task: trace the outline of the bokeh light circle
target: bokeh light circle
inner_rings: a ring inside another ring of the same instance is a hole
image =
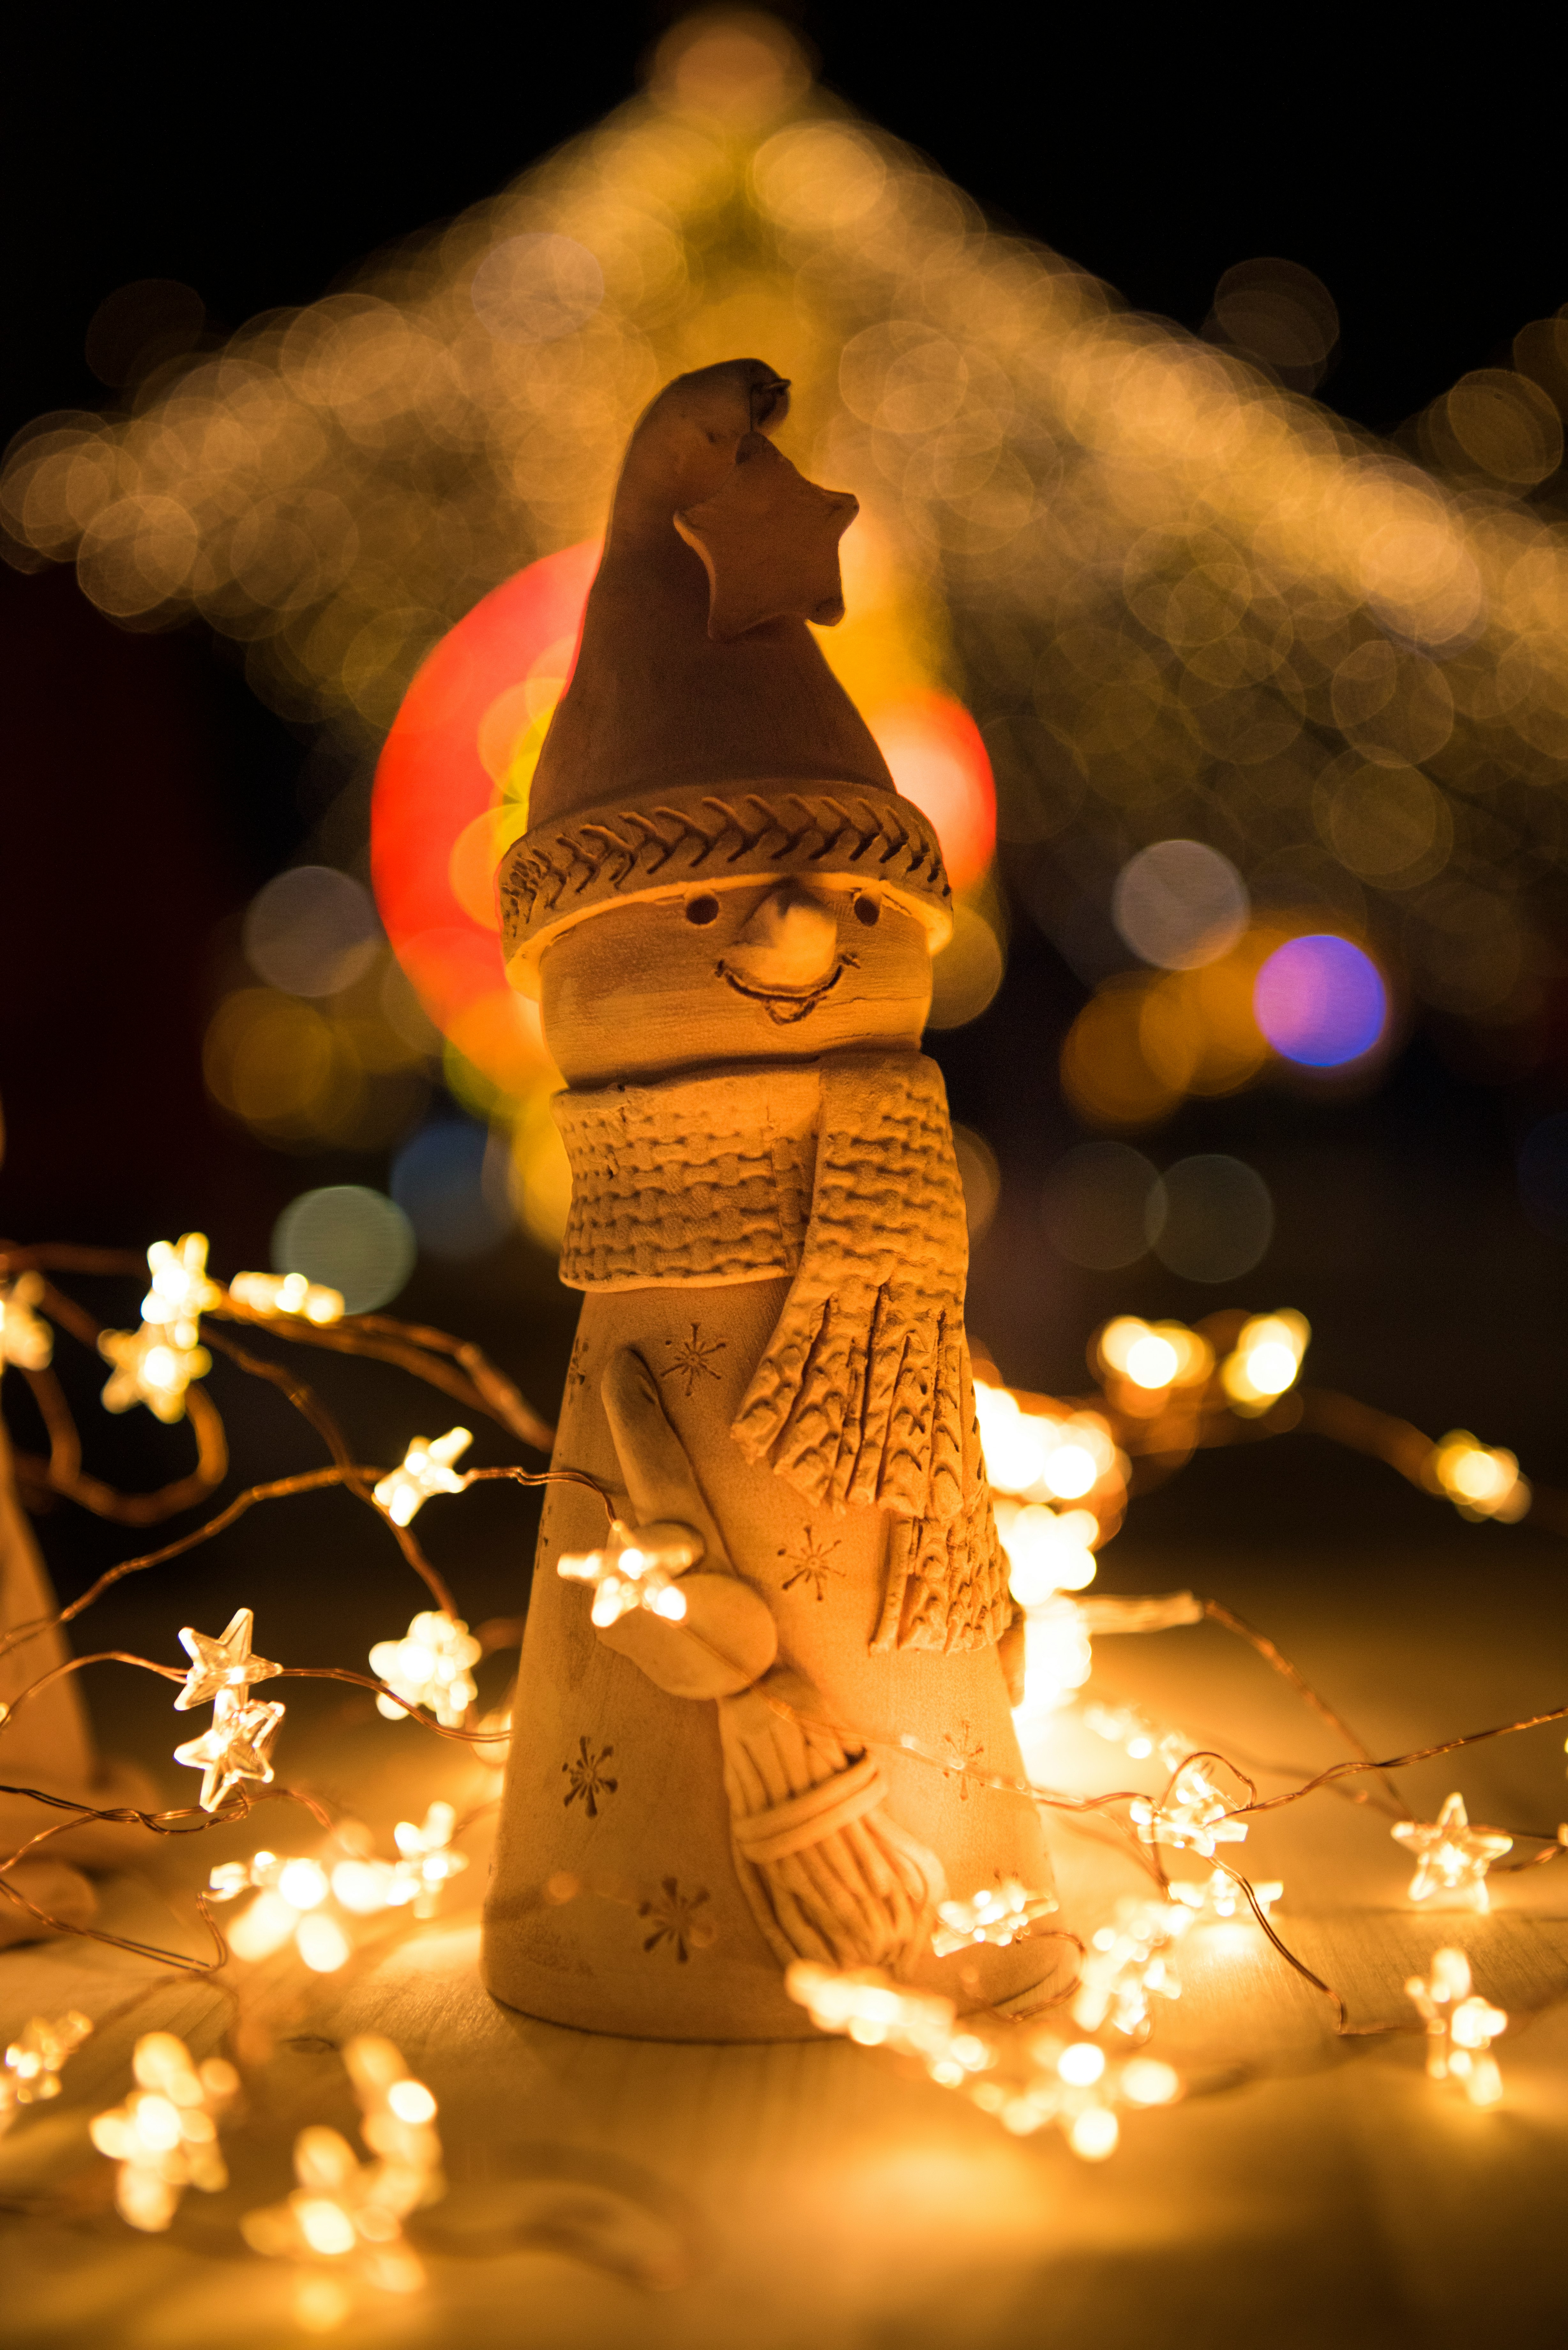
[[[920,808],[937,830],[951,887],[959,895],[981,880],[991,863],[996,839],[996,795],[991,761],[979,728],[967,710],[943,694],[913,691],[872,711],[867,722],[899,792]]]
[[[371,863],[376,901],[389,941],[425,1013],[448,1041],[448,1079],[470,1108],[518,1104],[551,1075],[542,1039],[505,978],[493,875],[504,850],[525,830],[532,774],[556,704],[569,681],[601,543],[592,539],[541,558],[492,591],[435,644],[409,687],[378,762],[371,816]],[[955,891],[981,879],[995,847],[995,790],[980,730],[963,707],[942,693],[913,688],[870,706],[869,723],[900,791],[921,806],[936,828]],[[976,963],[989,959],[1001,983],[1001,943],[984,924]],[[961,1019],[975,1017],[995,987],[971,989]]]
[[[952,936],[934,962],[932,1000],[927,1025],[933,1030],[950,1030],[968,1024],[989,1008],[1002,986],[1005,967],[1002,947],[992,925],[972,907],[960,905],[954,908]]]
[[[1167,1170],[1148,1201],[1146,1223],[1147,1238],[1162,1264],[1186,1279],[1214,1284],[1233,1280],[1253,1270],[1266,1253],[1273,1234],[1274,1217],[1272,1198],[1262,1178],[1243,1162],[1225,1154],[1199,1154],[1178,1161]]]
[[[490,1173],[491,1143],[487,1129],[467,1120],[446,1119],[414,1135],[394,1159],[389,1187],[393,1200],[408,1217],[421,1250],[449,1261],[464,1262],[493,1250],[505,1236],[512,1223],[503,1177],[499,1186]]]
[[[491,335],[501,343],[519,346],[554,341],[577,329],[601,307],[605,290],[604,272],[596,255],[573,237],[545,232],[528,232],[504,239],[492,247],[476,270],[470,287],[473,308]]]
[[[1261,967],[1254,988],[1253,1008],[1258,1025],[1274,1050],[1286,1059],[1306,1067],[1334,1068],[1362,1057],[1378,1043],[1386,1026],[1388,1005],[1385,983],[1370,956],[1350,941],[1334,933],[1314,933],[1293,939],[1274,951]]]
[[[392,1200],[369,1187],[336,1184],[305,1192],[285,1208],[274,1229],[271,1254],[274,1271],[283,1274],[295,1272],[340,1292],[349,1314],[369,1312],[390,1301],[404,1286],[417,1256],[415,1234],[407,1216]]]
[[[971,1245],[979,1242],[993,1220],[1001,1192],[1001,1172],[996,1155],[983,1136],[956,1122],[952,1128],[954,1154],[963,1191],[969,1236]]]
[[[1235,867],[1221,854],[1193,839],[1172,838],[1152,844],[1131,858],[1119,873],[1113,893],[1112,916],[1123,941],[1146,962],[1171,970],[1196,969],[1219,959],[1234,945],[1246,928],[1250,909],[1247,889]]]
[[[369,892],[350,876],[328,867],[307,865],[287,868],[265,885],[249,904],[243,926],[243,944],[248,962],[267,984],[293,996],[314,998],[335,993],[353,983],[372,963],[381,941],[380,925]]]
[[[1161,1197],[1158,1170],[1144,1155],[1115,1140],[1083,1143],[1067,1151],[1049,1171],[1044,1190],[1043,1214],[1048,1236],[1056,1252],[1070,1263],[1093,1272],[1120,1270],[1147,1253],[1151,1214]]]

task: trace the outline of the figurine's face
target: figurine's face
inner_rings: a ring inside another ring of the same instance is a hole
[[[564,1076],[577,1086],[652,1076],[709,1061],[810,1058],[833,1050],[907,1050],[917,1046],[931,1001],[930,959],[924,927],[874,886],[789,879],[781,882],[690,889],[679,897],[639,899],[594,916],[565,932],[545,949],[540,966],[541,1007],[546,1041]]]

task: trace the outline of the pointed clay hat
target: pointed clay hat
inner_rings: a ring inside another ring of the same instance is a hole
[[[589,596],[576,671],[548,729],[532,785],[528,831],[507,850],[497,877],[511,976],[526,983],[544,943],[565,927],[632,899],[794,875],[871,881],[926,924],[934,951],[950,932],[950,892],[934,829],[920,810],[899,794],[868,729],[826,663],[806,624],[831,625],[843,617],[837,542],[858,510],[856,498],[807,483],[765,437],[786,415],[788,385],[763,361],[738,359],[675,379],[650,404],[634,430],[618,484],[603,558]]]

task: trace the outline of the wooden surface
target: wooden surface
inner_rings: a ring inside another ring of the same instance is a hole
[[[1189,2079],[1181,2106],[1127,2119],[1120,2151],[1105,2166],[1080,2164],[1053,2131],[1024,2143],[889,2059],[838,2043],[721,2048],[628,2043],[533,2022],[489,2002],[475,1978],[482,1830],[457,1908],[327,1979],[276,1959],[220,1988],[74,1941],[0,1954],[0,2029],[76,2003],[102,2020],[55,2105],[25,2116],[0,2147],[0,2339],[12,2343],[206,2346],[294,2340],[290,2278],[243,2251],[238,2213],[286,2191],[292,2136],[308,2119],[352,2129],[352,2106],[335,2044],[358,2028],[388,2033],[439,2097],[451,2192],[412,2226],[431,2273],[429,2293],[405,2303],[368,2296],[332,2339],[428,2344],[882,2350],[1075,2344],[1132,2350],[1241,2338],[1277,2345],[1460,2345],[1563,2314],[1560,2220],[1568,2177],[1568,1865],[1501,1879],[1491,1918],[1411,1910],[1406,1862],[1380,1819],[1322,1795],[1261,1825],[1240,1856],[1254,1875],[1285,1879],[1280,1929],[1347,1997],[1354,2022],[1411,2023],[1402,1980],[1446,1939],[1469,1950],[1480,1991],[1509,2011],[1502,2107],[1478,2114],[1425,2078],[1416,2035],[1336,2042],[1326,2005],[1245,1929],[1201,1929],[1180,1949],[1181,2000],[1160,2004],[1151,2044]],[[86,2117],[124,2095],[135,2034],[168,2027],[204,2054],[236,2025],[247,2117],[225,2135],[234,2184],[220,2197],[189,2194],[167,2238],[135,2239],[107,2205],[109,2168],[86,2143]],[[1354,1652],[1320,1619],[1318,1646],[1340,1650],[1342,1688],[1394,1742],[1538,1706],[1552,1660],[1520,1635],[1421,1631],[1391,1601]],[[1234,1751],[1314,1766],[1335,1757],[1332,1742],[1256,1661],[1209,1628],[1096,1645],[1099,1680],[1201,1737],[1224,1730]],[[378,1821],[439,1792],[472,1801],[483,1775],[413,1732],[303,1729],[287,1760],[294,1777],[346,1791]],[[1518,1825],[1562,1802],[1560,1736],[1543,1731],[1407,1775],[1426,1817],[1449,1784],[1465,1787],[1473,1816]],[[1067,1924],[1091,1929],[1140,1878],[1100,1827],[1050,1825]],[[307,1816],[279,1807],[159,1859],[176,1875],[259,1845],[309,1850]],[[1058,1785],[1140,1784],[1139,1771],[1080,1729],[1059,1723],[1036,1756]],[[168,1941],[182,1896],[172,1877],[105,1888],[109,1920]],[[1311,1629],[1310,1595],[1286,1611]],[[1381,1721],[1374,1691],[1398,1682]]]

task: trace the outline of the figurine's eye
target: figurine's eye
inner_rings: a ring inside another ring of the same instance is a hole
[[[705,893],[688,900],[684,908],[686,920],[695,926],[703,927],[710,925],[717,919],[720,910],[717,896]]]
[[[867,892],[858,892],[853,901],[854,914],[858,922],[867,928],[875,927],[879,921],[881,908],[879,899]]]

